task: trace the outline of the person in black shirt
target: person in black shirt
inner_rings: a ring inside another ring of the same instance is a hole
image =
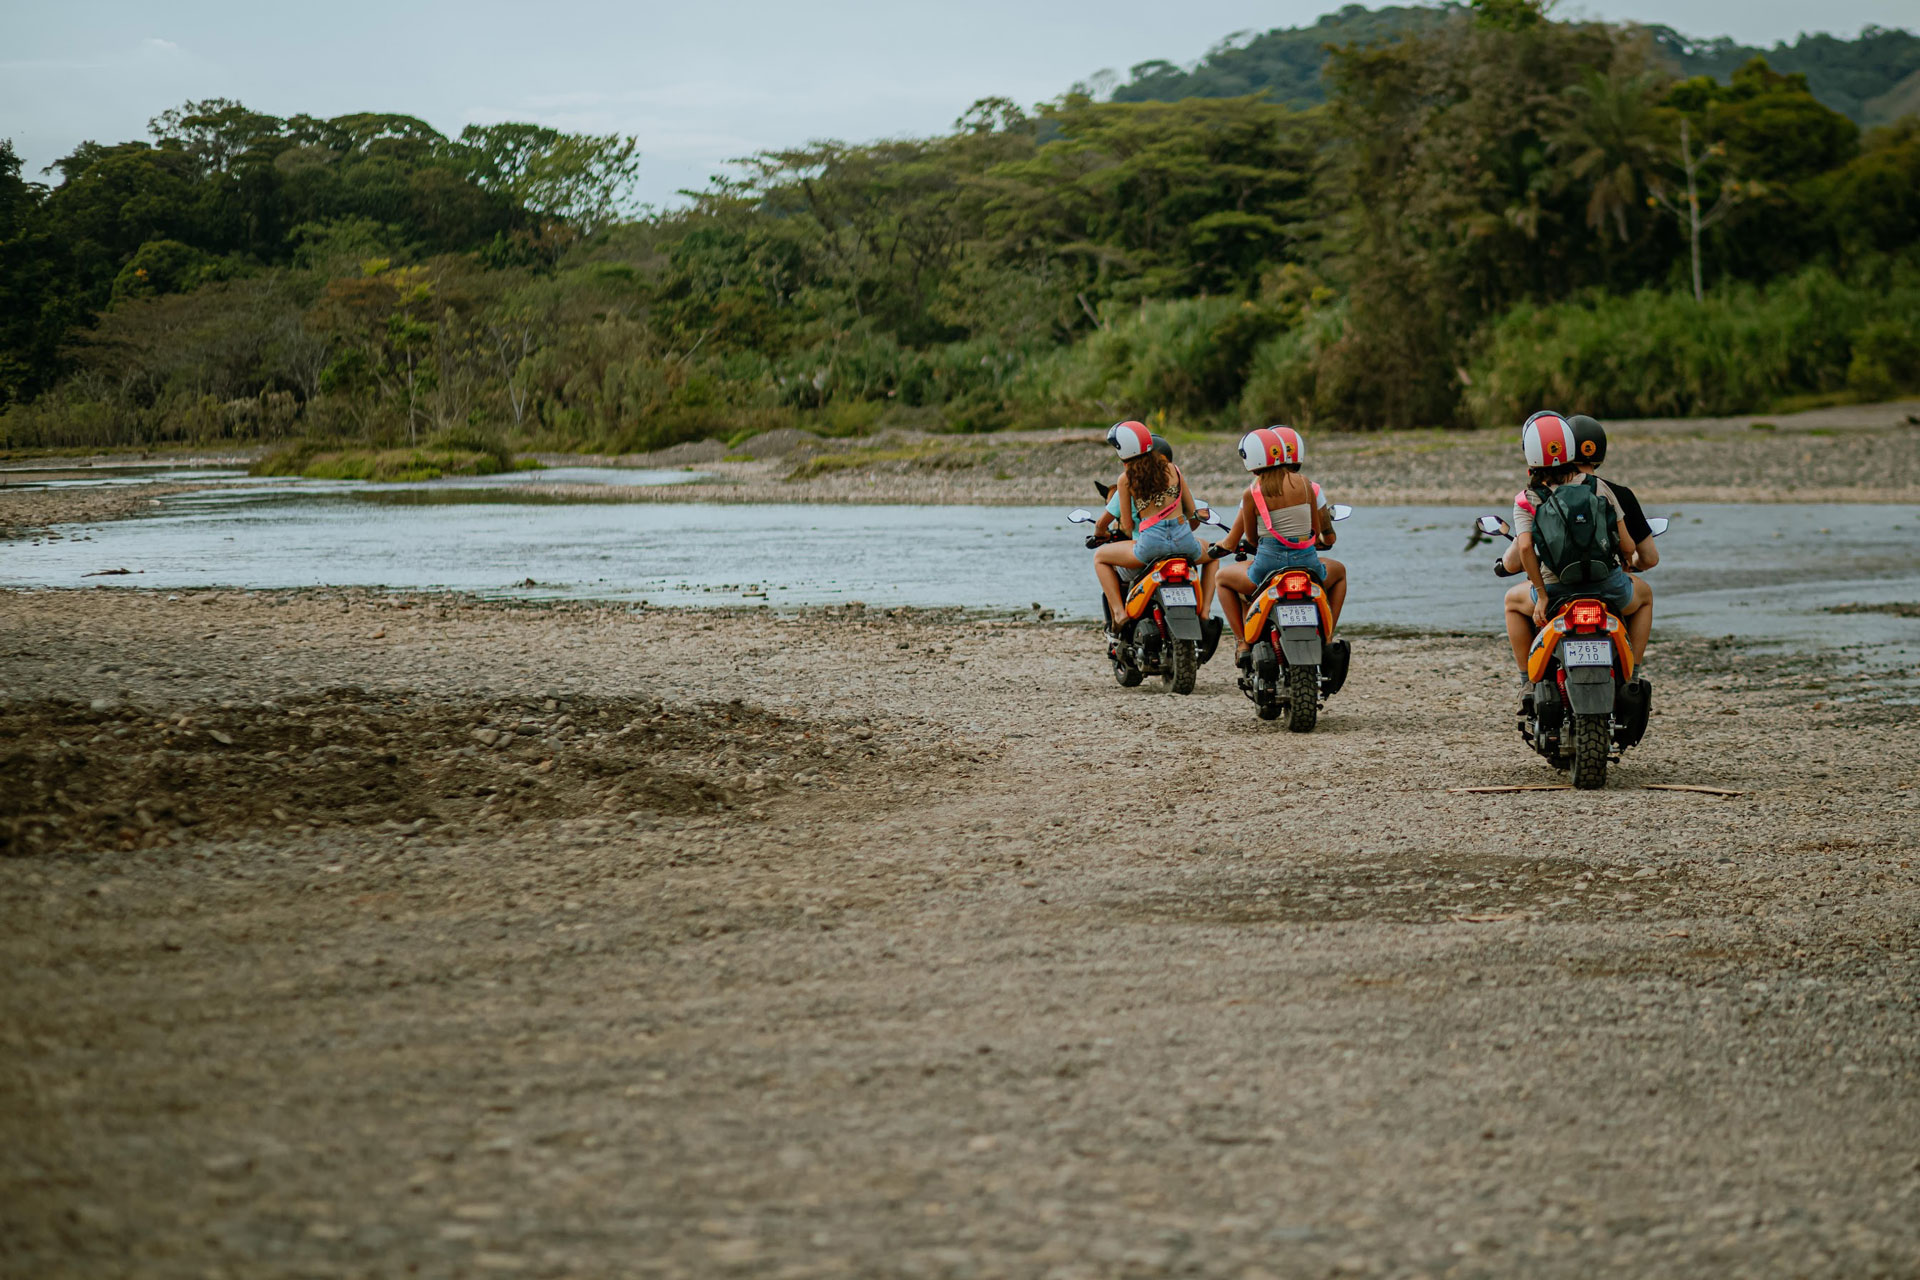
[[[1608,480],[1608,484],[1621,507],[1621,517],[1635,546],[1630,561],[1623,558],[1622,567],[1628,571],[1642,605],[1626,618],[1629,641],[1637,657],[1644,655],[1652,626],[1651,589],[1639,575],[1657,565],[1659,557],[1648,521],[1638,500],[1631,490],[1616,481]],[[1566,420],[1574,435],[1577,465],[1583,474],[1592,474],[1605,461],[1608,437],[1602,424],[1591,416],[1580,414]]]

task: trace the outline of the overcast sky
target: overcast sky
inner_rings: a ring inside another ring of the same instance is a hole
[[[1157,58],[1188,63],[1231,31],[1301,25],[1338,6],[1338,0],[1105,0],[1101,4],[1032,0],[796,2],[792,0],[532,0],[334,0],[293,4],[278,0],[0,0],[0,129],[35,172],[81,141],[142,138],[148,118],[189,98],[229,97],[275,115],[385,111],[417,115],[448,134],[471,122],[535,121],[566,129],[637,134],[642,150],[642,199],[669,203],[678,188],[701,185],[731,157],[823,137],[858,140],[940,131],[980,96],[1002,95],[1027,104],[1050,98],[1095,72]],[[1812,29],[1852,36],[1864,25],[1912,26],[1911,0],[1569,0],[1558,14],[1664,22],[1695,36],[1727,35],[1762,46]]]

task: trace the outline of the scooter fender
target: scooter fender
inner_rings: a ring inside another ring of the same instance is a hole
[[[1616,682],[1613,670],[1609,667],[1593,666],[1564,667],[1569,708],[1575,715],[1608,715],[1613,711],[1616,698]]]
[[[1201,641],[1202,629],[1197,609],[1192,606],[1180,605],[1162,606],[1162,610],[1170,635],[1177,640]]]
[[[1323,654],[1323,644],[1319,630],[1309,626],[1292,626],[1280,628],[1281,651],[1287,666],[1315,667],[1321,665]]]

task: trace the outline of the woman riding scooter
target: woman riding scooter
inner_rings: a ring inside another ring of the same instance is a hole
[[[1214,558],[1233,552],[1244,539],[1257,538],[1257,551],[1250,565],[1235,563],[1224,566],[1219,579],[1220,599],[1236,641],[1236,664],[1244,666],[1251,650],[1243,629],[1246,600],[1257,593],[1272,575],[1286,568],[1304,568],[1322,584],[1332,622],[1337,625],[1346,590],[1347,572],[1341,561],[1322,558],[1317,551],[1330,548],[1336,540],[1331,509],[1319,485],[1300,472],[1305,450],[1299,433],[1290,427],[1277,426],[1249,432],[1241,441],[1238,450],[1246,470],[1254,474],[1226,539],[1211,550]]]
[[[1197,506],[1180,470],[1153,449],[1151,433],[1140,422],[1115,423],[1106,436],[1126,467],[1114,493],[1119,526],[1130,541],[1111,542],[1099,547],[1093,560],[1116,634],[1125,635],[1129,629],[1119,569],[1141,569],[1170,556],[1184,556],[1200,567],[1202,550],[1192,528]]]
[[[1222,629],[1222,621],[1211,614],[1219,567],[1212,559],[1205,559],[1201,562],[1198,586],[1198,610],[1202,619],[1203,639],[1199,648],[1199,661],[1203,664],[1209,661],[1217,648]],[[1118,478],[1111,487],[1096,481],[1095,486],[1107,503],[1095,524],[1093,534],[1096,542],[1105,540],[1120,517],[1119,482]],[[1152,451],[1173,464],[1175,457],[1171,443],[1156,433],[1150,433]],[[1196,513],[1187,523],[1196,530],[1203,522],[1199,513],[1203,505],[1196,499]],[[1139,502],[1134,500],[1132,513],[1137,525],[1140,519]],[[1130,423],[1138,428],[1144,424]]]

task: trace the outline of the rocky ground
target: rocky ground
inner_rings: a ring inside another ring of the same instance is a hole
[[[1259,722],[1216,664],[1191,698],[1115,688],[1084,628],[854,609],[779,618],[366,594],[0,593],[0,1274],[28,1276],[1265,1276],[1910,1275],[1920,1269],[1920,742],[1914,709],[1832,658],[1746,656],[1728,645],[1662,639],[1651,656],[1659,714],[1604,793],[1453,791],[1554,778],[1513,736],[1504,643],[1490,636],[1358,636],[1353,678],[1307,739]],[[1644,789],[1649,782],[1717,786],[1734,796]]]

